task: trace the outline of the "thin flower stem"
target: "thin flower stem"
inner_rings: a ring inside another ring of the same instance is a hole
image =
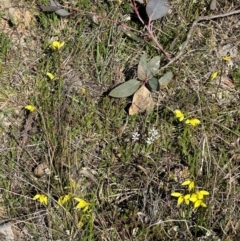
[[[152,40],[160,51],[164,54],[168,61],[171,61],[172,60],[170,56],[171,55],[167,53],[163,48],[163,47],[158,41],[153,34],[152,27],[153,23],[152,25],[152,22],[150,18],[147,26],[141,17],[138,10],[136,6],[136,4],[135,0],[130,1],[132,2],[133,9],[137,16],[139,20],[144,26],[146,29],[148,33],[149,38],[152,39]]]
[[[171,61],[171,57],[170,57],[169,53],[164,50],[163,47],[158,41],[153,34],[152,29],[152,23],[149,19],[149,23],[147,27],[146,25],[146,28],[149,34],[149,36],[156,45],[160,51],[164,54],[168,61]]]

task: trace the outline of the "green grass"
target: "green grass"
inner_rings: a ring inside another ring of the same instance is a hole
[[[174,77],[169,86],[154,94],[156,107],[151,114],[142,113],[134,116],[128,116],[126,108],[131,102],[131,98],[121,99],[109,98],[106,93],[115,86],[137,76],[137,65],[141,55],[145,52],[149,58],[160,54],[147,37],[140,23],[131,21],[120,23],[126,14],[130,14],[131,4],[127,1],[119,6],[116,1],[106,2],[73,1],[71,6],[80,11],[68,18],[61,18],[53,13],[45,13],[34,7],[36,1],[21,1],[23,7],[32,6],[31,10],[34,15],[30,30],[21,33],[27,42],[17,42],[18,25],[2,32],[0,36],[0,56],[1,156],[0,178],[1,194],[0,216],[17,221],[17,225],[27,227],[27,234],[32,236],[31,240],[125,240],[238,240],[240,211],[238,206],[239,186],[239,140],[240,132],[238,103],[239,87],[239,56],[233,58],[234,66],[228,73],[236,88],[232,90],[219,86],[219,80],[210,80],[211,73],[221,68],[224,73],[228,68],[217,55],[215,47],[220,48],[226,41],[219,43],[217,39],[224,35],[231,42],[237,34],[236,30],[228,28],[237,16],[216,20],[217,24],[210,22],[205,22],[196,26],[184,55],[166,70],[174,72]],[[173,56],[179,51],[185,39],[192,22],[201,14],[211,14],[208,9],[209,1],[183,1],[172,1],[172,12],[162,20],[154,22],[154,34],[167,51]],[[192,205],[177,206],[177,199],[171,196],[172,192],[187,193],[187,189],[180,184],[187,179],[195,180],[197,188],[209,191],[210,195],[206,199],[207,208],[193,209]],[[201,120],[201,124],[195,127],[189,126],[174,117],[174,109],[179,109],[184,113],[186,118],[197,118]],[[45,163],[50,173],[37,178],[33,171],[41,163]],[[122,29],[123,23],[142,40],[137,42],[127,37]],[[76,209],[77,202],[74,197],[80,198],[90,203],[89,210]],[[50,46],[53,40],[65,41],[64,47],[57,52],[52,50]],[[72,198],[62,207],[57,205],[58,198],[71,192]],[[37,194],[47,195],[49,200],[48,206],[32,199]],[[146,143],[152,129],[158,130],[158,138],[150,145]],[[96,14],[100,20],[98,24],[93,23],[85,16],[88,11]],[[37,108],[32,114],[23,108],[30,103]],[[140,133],[139,141],[133,141],[132,136],[136,132]],[[161,52],[161,67],[168,63]],[[54,73],[55,79],[51,80],[47,77],[46,72]],[[225,1],[224,10],[231,6],[231,1]],[[211,233],[211,238],[207,238],[207,233]],[[157,74],[160,78],[164,72]],[[45,0],[40,4],[48,4]],[[76,186],[70,188],[73,182]]]

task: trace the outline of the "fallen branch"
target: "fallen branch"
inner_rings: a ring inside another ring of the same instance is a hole
[[[160,71],[165,69],[170,65],[176,61],[183,55],[184,51],[186,48],[190,39],[194,29],[197,24],[198,23],[202,21],[208,21],[214,19],[221,18],[233,15],[238,14],[240,13],[240,10],[234,10],[236,11],[231,11],[227,13],[214,15],[210,16],[201,16],[193,22],[193,23],[188,33],[186,40],[183,44],[180,51],[179,52],[175,57],[170,60],[168,64],[167,64],[161,68],[160,67]]]

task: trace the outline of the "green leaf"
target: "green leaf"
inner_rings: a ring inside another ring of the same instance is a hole
[[[147,71],[148,69],[146,56],[145,54],[141,56],[138,66],[138,78],[141,80],[146,80],[147,76]]]
[[[173,77],[173,75],[171,71],[169,72],[168,72],[162,76],[159,80],[160,87],[161,86],[167,86],[172,79]]]
[[[159,82],[157,78],[154,77],[150,79],[148,83],[149,87],[150,85],[151,90],[158,91],[159,91],[160,87]]]
[[[127,97],[132,95],[137,91],[141,84],[141,82],[135,79],[132,79],[118,86],[112,90],[109,94],[109,96],[115,97],[118,98],[122,98]]]
[[[150,71],[152,75],[151,77],[156,74],[157,74],[158,71],[160,66],[160,57],[158,56],[153,57],[148,63],[147,66],[148,66],[148,70]]]

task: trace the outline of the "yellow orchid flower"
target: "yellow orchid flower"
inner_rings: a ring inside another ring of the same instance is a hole
[[[175,117],[179,119],[179,121],[183,121],[184,119],[184,114],[178,109],[177,109],[174,111]]]
[[[212,73],[210,77],[211,80],[217,79],[215,78],[217,77],[219,72],[217,71],[216,71]]]
[[[195,186],[195,182],[190,180],[187,180],[185,181],[180,185],[184,186],[188,186],[189,191],[193,190]]]
[[[33,200],[37,200],[42,204],[43,204],[47,205],[48,203],[48,197],[46,195],[42,194],[36,194],[33,198]]]
[[[52,80],[56,77],[51,73],[47,72],[46,75],[50,78],[48,79]]]
[[[72,195],[70,192],[69,194],[62,196],[60,196],[58,200],[58,204],[62,206],[63,205],[71,199]]]
[[[209,195],[209,192],[205,190],[199,190],[201,191],[196,191],[196,192],[192,194],[189,200],[194,203],[194,208],[197,208],[201,206],[203,207],[207,207],[207,205],[205,204],[203,200],[205,195]]]
[[[62,48],[65,44],[64,40],[63,42],[55,41],[53,41],[52,45],[51,46],[53,50],[58,50]]]
[[[182,204],[184,201],[188,206],[190,202],[190,198],[191,196],[190,194],[184,195],[178,192],[174,192],[170,194],[172,195],[170,196],[177,197],[178,197],[178,201],[177,202],[178,206]]]
[[[229,62],[231,59],[231,57],[229,56],[224,56],[222,59],[227,62]]]
[[[31,105],[26,105],[25,108],[27,110],[30,112],[32,112],[36,109],[35,106]]]
[[[199,119],[195,118],[191,119],[187,119],[185,122],[185,123],[190,125],[195,126],[201,123],[201,121]]]
[[[84,200],[80,198],[74,198],[78,203],[76,207],[78,209],[83,209],[83,212],[85,212],[89,209],[90,203],[89,203]]]

